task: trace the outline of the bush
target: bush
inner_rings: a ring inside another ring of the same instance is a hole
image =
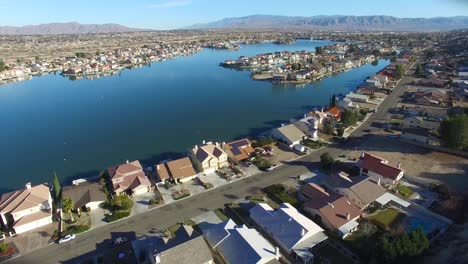
[[[107,215],[106,220],[108,222],[113,222],[126,217],[130,216],[130,212],[126,211],[117,211],[110,215]]]
[[[78,234],[86,231],[90,229],[90,226],[84,225],[72,225],[74,226],[69,226],[63,233],[62,231],[62,236],[65,236],[71,234]]]
[[[7,251],[5,250],[7,250],[9,246],[7,244],[1,243],[0,244],[0,253],[3,253]]]
[[[337,135],[340,137],[342,137],[344,133],[345,129],[342,127],[338,128],[337,129]]]
[[[330,169],[333,164],[335,161],[335,160],[328,152],[324,152],[320,157],[322,167],[326,169]]]
[[[130,210],[133,206],[134,203],[132,199],[126,195],[122,194],[111,199],[107,202],[105,202],[104,207],[108,208],[109,210],[113,211]]]
[[[294,206],[298,206],[298,200],[294,197],[290,195],[287,191],[285,186],[281,184],[273,184],[275,185],[271,185],[266,188],[266,192],[267,192],[278,201],[285,203],[288,203]]]
[[[265,170],[272,165],[270,161],[261,157],[258,157],[254,159],[252,163],[256,166],[261,170]]]
[[[263,147],[271,144],[275,141],[270,137],[261,137],[256,141],[252,143],[252,145],[254,148],[259,147]]]
[[[173,192],[172,195],[173,199],[175,200],[179,200],[184,198],[190,196],[190,191],[186,189],[184,189],[182,190]]]
[[[161,199],[159,198],[155,199],[151,199],[149,200],[149,204],[152,205],[159,204],[161,201]]]
[[[165,181],[164,183],[164,187],[167,191],[171,186],[171,184],[167,181]]]

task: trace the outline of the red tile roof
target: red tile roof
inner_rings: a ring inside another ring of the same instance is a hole
[[[387,163],[388,161],[379,157],[366,153],[363,154],[365,155],[361,158],[360,165],[363,168],[383,176],[390,179],[395,180],[398,176],[403,170],[388,164]]]

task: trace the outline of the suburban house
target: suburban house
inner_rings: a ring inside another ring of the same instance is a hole
[[[365,208],[371,204],[378,198],[387,191],[381,186],[379,182],[371,178],[364,175],[356,176],[351,178],[348,174],[344,172],[334,174],[330,175],[325,179],[324,184],[326,185],[327,189],[339,194],[346,196],[349,201],[357,206],[361,209]]]
[[[311,215],[315,222],[323,224],[328,229],[333,232],[337,233],[340,237],[344,238],[356,230],[359,224],[356,220],[360,217],[361,213],[358,207],[349,201],[346,196],[331,192],[322,187],[317,185],[314,183],[311,183],[302,185],[300,194],[305,202],[303,205],[303,210],[310,215]]]
[[[0,212],[3,228],[8,229],[13,229],[16,234],[20,234],[45,225],[52,223],[51,207],[52,203],[49,187],[46,183],[32,187],[31,183],[27,183],[24,189],[3,194],[0,199]]]
[[[309,138],[316,139],[318,138],[318,134],[319,120],[314,117],[304,117],[298,121],[294,121],[293,124],[300,130]]]
[[[137,263],[141,264],[145,263],[158,264],[156,263],[167,264],[194,263],[201,264],[212,264],[214,263],[212,254],[203,236],[194,230],[191,226],[185,225],[181,225],[174,233],[174,237],[144,236],[131,242],[133,250],[135,254]]]
[[[225,149],[230,153],[235,160],[239,162],[242,161],[249,159],[251,154],[255,152],[255,150],[251,145],[251,143],[249,139],[245,138],[231,142],[228,143],[224,145]]]
[[[298,212],[298,210],[288,203],[281,204],[280,208],[276,210],[272,209],[267,203],[259,203],[249,211],[251,219],[265,232],[268,233],[279,246],[292,257],[303,263],[312,263],[314,256],[312,252],[313,248],[327,239],[323,229],[307,217]]]
[[[117,196],[118,195],[125,192],[130,194],[134,194],[136,195],[145,193],[151,191],[151,183],[150,181],[143,171],[142,166],[138,160],[136,160],[132,162],[127,162],[121,165],[113,167],[108,168],[108,173],[113,185],[113,190]]]
[[[306,138],[306,135],[298,128],[293,124],[290,124],[276,128],[273,129],[271,133],[272,137],[277,140],[281,141],[285,143],[290,147],[292,147],[295,145],[299,144],[303,141],[302,140]]]
[[[315,111],[307,113],[307,116],[310,116],[315,118],[319,121],[318,122],[319,125],[323,123],[323,122],[326,117],[326,113],[325,113],[322,111],[315,110]]]
[[[352,101],[354,102],[358,102],[367,103],[369,100],[369,96],[355,93],[348,93],[345,98],[347,98]]]
[[[423,117],[419,116],[409,116],[404,119],[402,125],[401,123],[401,128],[405,129],[408,128],[425,128],[429,130],[437,130],[440,126],[440,122],[436,121],[432,121],[428,120]]]
[[[193,153],[194,158],[199,164],[201,168],[200,169],[206,174],[213,173],[217,170],[228,166],[228,157],[227,153],[223,151],[219,143],[217,142],[215,143],[209,142],[200,146],[196,145],[192,150],[192,155]]]
[[[407,129],[402,129],[402,133],[400,135],[400,139],[401,139],[418,142],[424,144],[428,144],[429,140],[429,134],[430,132],[425,128],[405,128]]]
[[[389,165],[387,160],[368,153],[362,153],[360,159],[358,163],[360,170],[361,175],[367,175],[380,183],[385,184],[395,185],[404,175],[404,171],[400,167],[400,163],[395,166]]]
[[[185,157],[183,158],[163,163],[156,165],[156,171],[159,178],[162,183],[169,180],[176,183],[181,183],[189,181],[197,177],[197,174],[189,157]]]
[[[249,228],[245,225],[238,227],[230,218],[228,221],[208,226],[207,228],[203,228],[203,233],[207,241],[213,249],[221,255],[223,260],[228,264],[245,263],[255,263],[259,264],[264,263],[270,263],[280,258],[279,249],[273,246],[254,229]]]
[[[358,104],[355,105],[351,99],[347,97],[344,98],[340,100],[336,101],[336,106],[343,109],[352,109],[360,106],[356,105]]]
[[[101,203],[105,202],[107,198],[103,190],[103,186],[96,182],[91,182],[84,180],[74,180],[72,186],[66,186],[62,188],[62,198],[71,198],[74,203],[75,210],[84,210],[84,211],[97,209]]]
[[[337,121],[339,121],[341,118],[341,113],[338,107],[334,106],[336,107],[333,107],[327,110],[327,115]]]

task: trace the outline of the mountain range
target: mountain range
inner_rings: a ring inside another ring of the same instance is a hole
[[[468,28],[468,16],[446,17],[424,18],[399,18],[391,16],[384,16],[380,15],[370,16],[313,16],[309,17],[287,16],[261,15],[251,15],[251,16],[228,18],[223,19],[213,22],[189,26],[184,29],[243,29],[247,30],[258,29],[282,29],[311,30],[331,30],[354,31],[433,31],[462,29]]]
[[[0,26],[0,35],[37,35],[60,34],[81,34],[104,33],[114,33],[127,32],[144,31],[144,29],[139,29],[131,28],[117,24],[82,24],[75,22],[69,22],[67,23],[52,23],[36,25],[30,25],[21,27],[7,26]]]

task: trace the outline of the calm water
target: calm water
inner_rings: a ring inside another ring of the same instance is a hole
[[[331,44],[326,41],[304,41],[291,45],[275,45],[270,43],[246,46],[237,51],[217,50],[205,50],[195,55],[153,64],[137,69],[122,71],[119,75],[93,80],[71,81],[60,76],[49,75],[27,81],[0,86],[0,155],[1,179],[0,192],[23,186],[25,182],[31,181],[35,184],[49,180],[54,169],[66,182],[77,177],[87,176],[109,166],[123,162],[127,159],[158,160],[186,151],[193,145],[205,140],[226,141],[240,136],[258,133],[291,118],[300,116],[314,106],[325,105],[334,91],[338,94],[352,90],[368,76],[385,67],[389,63],[381,60],[377,66],[367,65],[319,82],[298,87],[292,86],[275,86],[270,83],[251,80],[248,72],[229,70],[218,66],[219,61],[234,59],[241,55],[251,56],[262,53],[286,50],[314,50],[315,46]]]

